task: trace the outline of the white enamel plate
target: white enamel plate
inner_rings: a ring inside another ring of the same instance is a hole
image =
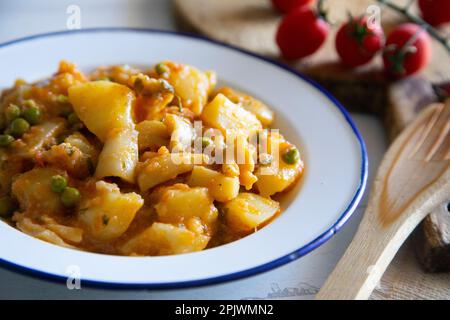
[[[119,29],[91,29],[34,36],[0,45],[0,88],[10,87],[17,77],[32,81],[47,77],[55,71],[59,60],[64,59],[74,62],[86,71],[100,65],[125,64],[147,66],[166,59],[193,65],[204,70],[215,70],[220,80],[252,94],[272,106],[276,113],[276,121],[273,127],[279,128],[286,137],[300,147],[306,166],[306,172],[301,182],[282,199],[284,211],[276,220],[258,232],[233,243],[196,253],[173,256],[155,257],[125,257],[104,255],[67,249],[38,240],[20,232],[0,221],[0,259],[3,265],[44,276],[59,279],[65,279],[73,266],[77,267],[85,284],[147,288],[182,287],[215,283],[244,277],[271,269],[291,261],[315,249],[331,237],[348,220],[361,198],[367,180],[367,157],[363,140],[349,116],[333,97],[316,84],[286,67],[235,48],[194,36],[151,30]]]

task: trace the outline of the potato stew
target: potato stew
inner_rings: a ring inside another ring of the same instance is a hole
[[[177,254],[198,251],[236,240],[256,231],[270,222],[280,211],[277,194],[287,190],[301,177],[303,170],[299,149],[289,142],[276,129],[270,129],[275,113],[262,102],[240,91],[227,87],[216,88],[215,72],[203,72],[194,67],[165,60],[146,70],[140,70],[124,65],[98,68],[89,74],[84,74],[72,63],[61,61],[57,73],[47,79],[31,83],[18,79],[11,88],[3,90],[0,99],[0,218],[28,235],[60,246],[107,254],[148,256]]]

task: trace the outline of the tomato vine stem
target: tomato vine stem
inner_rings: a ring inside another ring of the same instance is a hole
[[[406,5],[402,7],[387,0],[377,0],[378,3],[391,9],[401,14],[405,17],[410,21],[419,25],[425,30],[446,49],[449,54],[450,52],[450,39],[444,36],[437,30],[421,18],[411,13],[410,9],[412,5],[415,0],[408,1]],[[324,4],[325,0],[319,0],[317,3],[317,10],[320,16],[324,17],[325,15]]]
[[[421,18],[413,14],[409,10],[412,4],[412,0],[404,7],[395,4],[388,0],[376,0],[381,4],[391,9],[400,13],[410,21],[415,23],[421,26],[425,30],[434,38],[444,46],[450,54],[450,47],[449,38],[442,35],[433,27]]]
[[[318,0],[317,5],[317,13],[319,17],[328,22],[327,17],[327,12],[324,8],[323,5],[325,1],[326,0]]]

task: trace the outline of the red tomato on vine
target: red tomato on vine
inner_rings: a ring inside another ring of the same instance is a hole
[[[275,8],[282,13],[286,14],[294,10],[295,9],[308,5],[313,1],[311,0],[272,0],[272,3]]]
[[[318,50],[324,42],[329,31],[329,26],[322,16],[314,11],[307,7],[302,7],[295,10],[284,16],[279,26],[276,36],[276,41],[284,58],[291,60],[300,59],[309,55],[310,55]]]
[[[444,24],[450,22],[450,0],[418,0],[418,4],[424,20],[433,25],[436,26]]]
[[[347,22],[342,25],[337,33],[335,40],[335,44],[337,52],[343,64],[349,67],[356,67],[368,63],[382,47],[384,42],[384,34],[381,28],[376,26],[368,26],[367,17],[363,16],[364,17],[352,18]]]
[[[421,70],[429,63],[431,56],[431,39],[427,32],[420,26],[412,23],[405,23],[395,28],[389,35],[387,39],[385,49],[383,55],[383,59],[386,72],[390,75],[396,77],[404,77],[415,73]]]

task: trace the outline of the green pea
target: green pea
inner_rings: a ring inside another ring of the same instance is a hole
[[[155,70],[159,75],[160,73],[160,75],[165,73],[169,71],[169,68],[163,63],[159,63],[155,66]]]
[[[7,196],[2,196],[4,197],[0,197],[0,216],[5,217],[10,216],[14,211],[16,207],[15,204],[11,198]]]
[[[300,159],[300,154],[298,149],[294,147],[289,149],[283,154],[283,159],[285,163],[290,164],[296,164]]]
[[[41,116],[41,112],[39,108],[35,106],[27,109],[23,112],[23,117],[32,125],[39,123]]]
[[[1,136],[0,134],[0,146],[3,147],[9,146],[14,140],[14,139],[15,138],[10,135],[6,134],[2,134]]]
[[[19,117],[21,112],[20,108],[16,105],[14,104],[10,104],[5,110],[5,115],[7,122],[10,122]]]
[[[67,179],[60,175],[56,175],[51,177],[51,181],[50,186],[51,184],[51,190],[56,193],[60,193],[64,191],[67,186]]]
[[[70,187],[66,187],[62,193],[60,198],[63,205],[68,208],[73,207],[78,203],[81,197],[80,193],[79,192],[76,188]]]
[[[23,104],[24,107],[29,108],[37,107],[36,102],[34,100],[30,99],[26,100],[25,100]]]
[[[67,119],[70,125],[74,125],[80,122],[80,120],[75,112],[73,112],[68,115]]]
[[[18,119],[13,120],[10,127],[12,135],[16,137],[20,137],[21,136],[29,130],[30,126],[30,125],[25,119],[21,118],[16,118]]]
[[[61,95],[63,94],[59,95],[56,98],[56,100],[58,103],[65,104],[69,103],[69,100],[67,96],[65,95]]]

